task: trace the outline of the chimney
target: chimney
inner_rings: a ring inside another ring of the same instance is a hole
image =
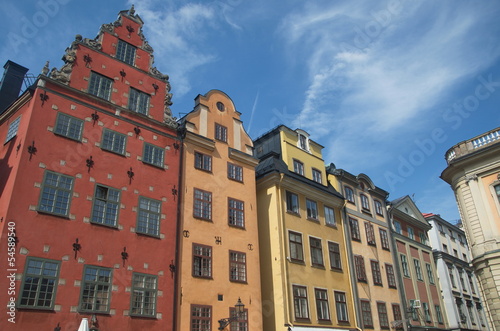
[[[18,64],[8,60],[4,66],[4,72],[2,80],[0,83],[0,114],[4,112],[18,97],[22,87],[23,82],[25,75],[28,71],[28,69]]]

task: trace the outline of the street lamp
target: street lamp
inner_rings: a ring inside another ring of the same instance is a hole
[[[219,320],[219,326],[218,330],[223,331],[227,325],[228,325],[232,322],[238,320],[242,314],[243,314],[245,305],[242,303],[240,298],[238,298],[238,300],[236,304],[235,305],[235,309],[236,315],[228,318],[224,318]]]

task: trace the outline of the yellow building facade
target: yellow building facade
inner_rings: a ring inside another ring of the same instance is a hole
[[[357,322],[355,314],[350,283],[350,274],[344,237],[344,226],[341,216],[344,199],[333,187],[328,185],[322,153],[322,146],[309,139],[309,135],[303,130],[292,130],[282,125],[272,130],[254,141],[255,153],[260,162],[256,172],[257,180],[257,197],[260,247],[263,314],[263,330],[269,331],[280,330],[298,331],[349,330],[356,329]]]
[[[230,98],[222,91],[212,90],[205,95],[199,95],[195,100],[195,109],[180,120],[184,136],[182,150],[182,185],[179,190],[181,222],[179,229],[180,243],[178,249],[180,268],[177,272],[178,280],[177,331],[215,330],[222,326],[219,321],[231,317],[235,319],[226,326],[222,325],[224,330],[262,330],[261,287],[260,279],[255,172],[257,161],[253,156],[253,142],[245,131],[238,112]],[[235,304],[240,300],[245,305],[243,314],[235,316]]]

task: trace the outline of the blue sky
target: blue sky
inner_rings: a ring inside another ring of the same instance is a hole
[[[422,212],[435,212],[451,222],[460,217],[452,191],[438,176],[446,166],[443,153],[455,144],[500,126],[500,2],[493,0],[454,0],[424,1],[420,0],[358,1],[238,0],[196,1],[142,0],[135,4],[136,13],[145,21],[144,34],[155,51],[155,64],[161,72],[169,74],[174,96],[172,110],[177,118],[192,110],[195,96],[219,88],[232,98],[251,137],[255,138],[279,124],[306,130],[314,140],[325,146],[324,160],[354,174],[366,173],[378,186],[390,192],[390,200],[406,195],[412,196]],[[62,67],[61,55],[77,34],[94,39],[101,24],[113,22],[119,11],[130,7],[132,1],[109,1],[41,0],[36,2],[0,0],[2,11],[0,23],[0,65],[10,59],[30,69],[30,73],[37,75],[48,59],[51,67]]]

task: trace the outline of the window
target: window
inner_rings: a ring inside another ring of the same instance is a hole
[[[330,320],[329,306],[328,301],[328,297],[327,290],[321,289],[315,289],[316,306],[317,310],[317,316],[318,320]]]
[[[423,277],[421,269],[420,262],[418,259],[413,259],[414,263],[415,271],[416,272],[417,280],[423,280]]]
[[[118,213],[119,209],[120,194],[120,190],[115,189],[101,185],[96,185],[95,190],[92,213],[91,221],[95,223],[115,227],[117,226]]]
[[[294,172],[300,175],[304,176],[304,164],[301,162],[297,160],[293,160]]]
[[[379,262],[371,260],[370,262],[371,266],[372,274],[374,285],[378,285],[382,286],[382,280]]]
[[[216,105],[217,109],[222,112],[225,111],[225,107],[223,103],[221,102],[217,102]]]
[[[293,193],[287,191],[286,194],[287,211],[290,212],[298,214],[299,212],[299,200],[297,195]]]
[[[406,277],[410,277],[409,268],[407,259],[406,255],[402,254],[400,254],[401,263],[403,274]]]
[[[190,331],[211,331],[211,306],[199,305],[191,305],[191,327]]]
[[[360,300],[362,315],[363,322],[363,326],[366,328],[373,328],[373,320],[372,315],[370,302],[367,300]]]
[[[423,307],[425,321],[429,323],[431,322],[431,316],[429,307],[428,303],[424,302],[422,302],[422,309]]]
[[[368,197],[366,195],[362,194],[360,194],[362,209],[366,211],[370,211],[370,207]]]
[[[38,211],[63,216],[69,216],[69,211],[72,193],[74,178],[53,172],[46,171],[44,177],[41,189],[41,193]]]
[[[82,136],[83,126],[84,121],[80,119],[61,113],[57,114],[56,124],[54,129],[54,133],[74,140],[80,141]]]
[[[382,302],[377,302],[377,307],[380,325],[381,329],[389,329],[389,323],[387,311],[386,304]]]
[[[161,201],[159,201],[143,197],[139,197],[138,215],[136,232],[139,233],[156,236],[159,236],[159,232],[161,213]]]
[[[458,251],[455,249],[453,249],[453,255],[458,258]]]
[[[455,241],[455,238],[453,230],[450,228],[448,228],[449,233],[450,237],[451,240],[454,241]]]
[[[228,201],[228,215],[229,225],[231,225],[237,227],[244,228],[245,226],[244,213],[244,202],[242,201],[229,198]]]
[[[335,213],[334,209],[326,206],[324,207],[325,219],[325,223],[328,225],[332,226],[336,226]]]
[[[197,152],[195,152],[195,168],[198,169],[211,172],[212,170],[212,156],[204,154]]]
[[[148,115],[149,111],[150,95],[136,89],[132,88],[130,90],[129,99],[129,103],[128,108],[132,111],[145,115]]]
[[[382,203],[380,201],[376,200],[374,200],[376,214],[381,215],[379,216],[383,216],[383,210]]]
[[[228,178],[239,182],[243,182],[243,168],[240,166],[230,163],[228,163]]]
[[[443,324],[443,318],[440,306],[439,305],[435,305],[435,309],[437,320],[439,324]]]
[[[294,304],[295,318],[300,319],[307,319],[309,318],[308,309],[307,288],[303,286],[293,285],[293,292]]]
[[[301,134],[299,134],[299,147],[302,149],[307,151],[308,150],[307,145],[307,137]]]
[[[227,142],[227,128],[217,123],[215,123],[215,139],[223,142]]]
[[[88,93],[104,99],[109,101],[111,96],[112,86],[113,80],[101,75],[91,71],[88,92]]]
[[[408,226],[407,228],[408,238],[412,239],[413,240],[415,239],[414,232],[413,228]]]
[[[350,231],[351,229],[351,236],[352,240],[359,241],[361,241],[360,235],[359,228],[358,220],[357,220],[353,218],[349,217]]]
[[[457,234],[458,239],[461,245],[464,246],[464,242],[463,237],[459,234]]]
[[[415,301],[417,300],[408,300],[410,301],[410,305],[411,315],[412,320],[417,321],[419,320],[419,313],[418,308],[415,307]]]
[[[448,267],[448,273],[450,278],[450,282],[451,282],[453,288],[456,288],[456,285],[454,277],[453,267],[449,266]]]
[[[230,314],[229,316],[234,319],[230,324],[230,331],[248,331],[248,310],[246,309],[238,316],[237,312],[236,312],[235,308],[230,308]]]
[[[25,308],[44,309],[53,309],[54,305],[60,266],[60,262],[58,261],[44,259],[31,257],[27,257],[23,278],[19,303],[19,307]]]
[[[110,303],[112,273],[111,269],[94,266],[87,266],[84,267],[83,278],[81,288],[82,286],[80,305],[80,311],[87,312],[97,312],[106,313],[109,311]]]
[[[462,288],[462,290],[467,291],[466,284],[465,285],[464,275],[463,275],[464,273],[462,269],[459,269],[459,277]]]
[[[386,273],[388,282],[388,286],[391,288],[397,288],[395,275],[393,266],[389,264],[385,264],[386,269]]]
[[[426,263],[426,268],[428,279],[430,284],[435,284],[433,273],[431,265],[432,264]]]
[[[121,40],[118,40],[117,50],[116,54],[116,58],[130,65],[134,65],[136,50],[135,46]]]
[[[246,254],[241,252],[231,251],[229,252],[230,266],[230,281],[239,282],[247,282],[246,275]]]
[[[338,322],[348,322],[347,304],[346,297],[345,293],[343,292],[334,291],[335,300],[336,304],[336,310]]]
[[[346,200],[352,203],[355,203],[354,197],[354,193],[353,191],[350,187],[346,187],[344,188],[345,196]]]
[[[164,157],[164,149],[147,143],[144,144],[143,156],[142,161],[149,164],[160,167],[163,167]]]
[[[320,170],[313,168],[312,171],[312,176],[314,181],[321,184],[322,182],[322,172]]]
[[[444,234],[443,226],[440,224],[438,224],[438,229],[441,234]]]
[[[307,218],[317,220],[318,218],[318,214],[317,203],[314,201],[307,199],[306,198],[307,217]]]
[[[213,277],[212,276],[212,247],[198,244],[193,244],[193,277],[209,278]]]
[[[322,251],[322,246],[321,239],[309,237],[310,245],[311,257],[312,265],[314,266],[318,266],[323,267],[324,265]]]
[[[467,275],[470,288],[473,294],[477,294],[476,293],[473,281],[471,274],[468,273]]]
[[[331,267],[332,269],[336,269],[341,270],[342,268],[341,262],[340,249],[339,244],[331,242],[328,242],[329,255]]]
[[[423,232],[419,232],[420,242],[425,245],[427,245],[427,237],[425,233]]]
[[[212,202],[212,194],[209,192],[194,188],[194,200],[193,217],[199,218],[207,220],[211,220]]]
[[[304,260],[303,255],[302,240],[302,236],[300,233],[292,232],[290,230],[289,235],[290,255],[290,259],[294,261],[299,261],[303,262]]]
[[[361,282],[366,282],[367,278],[366,277],[366,273],[365,269],[364,260],[363,256],[359,255],[355,255],[354,258],[356,272],[357,280]]]
[[[157,288],[158,277],[154,275],[143,274],[134,272],[132,277],[131,302],[131,308],[130,315],[149,317],[155,317],[156,307],[156,302],[158,289]]]
[[[447,253],[448,253],[448,248],[446,244],[443,244],[443,251]]]
[[[8,142],[16,136],[18,130],[21,117],[22,116],[19,116],[13,121],[9,124],[8,130],[5,142],[6,143]]]
[[[401,223],[398,221],[394,220],[394,231],[399,234],[403,234],[402,233]]]
[[[473,305],[471,301],[468,301],[467,303],[467,307],[470,319],[472,324],[475,325],[476,325],[475,319],[474,316],[474,312]]]
[[[500,184],[498,185],[496,185],[494,186],[495,192],[497,196],[498,201],[500,202]]]
[[[386,250],[390,250],[389,242],[388,237],[387,231],[384,229],[379,229],[380,236],[381,240],[382,248]]]
[[[126,135],[107,129],[103,129],[103,135],[102,137],[101,148],[118,154],[125,155]]]
[[[398,304],[392,304],[393,316],[395,321],[401,321],[403,320],[400,305]],[[395,328],[403,328],[402,324],[401,326]]]
[[[365,228],[366,232],[367,242],[369,245],[376,246],[376,242],[375,237],[373,224],[369,223],[370,222],[365,222]]]

